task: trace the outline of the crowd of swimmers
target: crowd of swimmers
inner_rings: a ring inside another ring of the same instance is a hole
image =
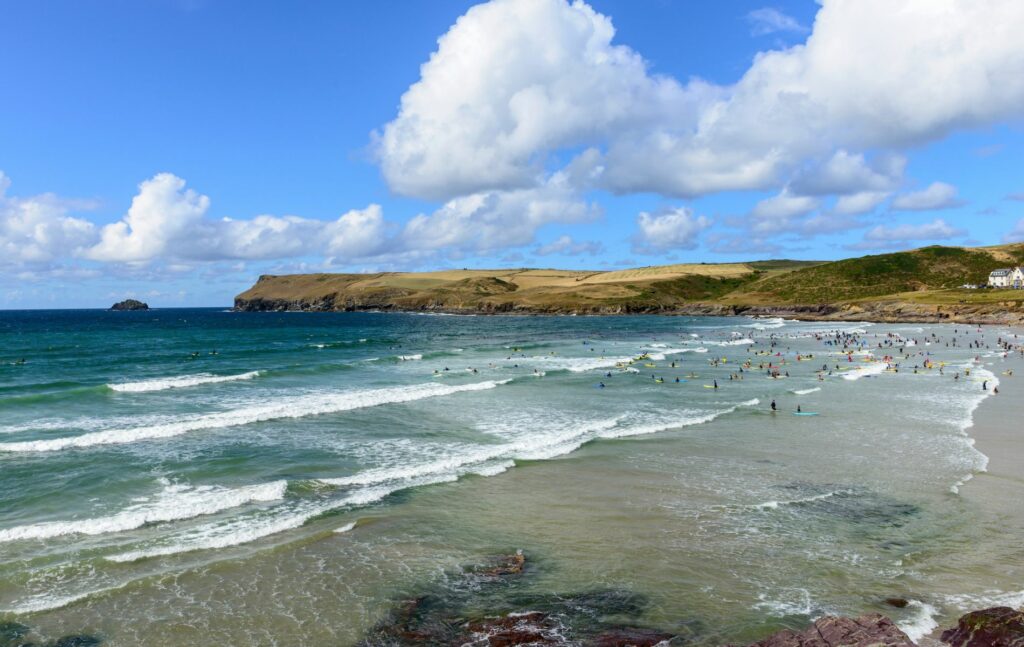
[[[996,352],[1007,358],[1011,353],[1024,357],[1024,347],[1017,335],[999,336],[994,343],[987,342],[982,329],[953,328],[952,336],[941,336],[935,331],[924,333],[918,337],[908,337],[892,331],[870,336],[862,331],[842,331],[820,332],[807,334],[842,360],[822,363],[813,371],[820,382],[845,370],[856,370],[853,364],[864,362],[883,363],[886,371],[894,373],[905,372],[916,374],[928,372],[945,377],[949,375],[954,383],[971,376],[970,366],[948,371],[949,365],[932,357],[931,347],[969,349],[979,351],[973,358],[973,365],[982,364],[981,351]],[[760,373],[771,379],[790,378],[790,361],[812,362],[819,358],[812,352],[792,351],[785,336],[773,332],[760,345],[752,342],[746,348],[747,357],[738,362],[725,357],[713,357],[706,360],[708,368],[716,371],[725,368],[729,369],[725,375],[714,376],[705,388],[720,390],[719,378],[730,382],[743,381],[749,374]],[[654,367],[651,351],[642,351],[630,361],[617,363],[618,371],[640,372],[632,364]],[[658,384],[669,382],[680,384],[699,377],[692,370],[685,374],[666,377],[655,372],[650,373],[650,380]],[[528,359],[520,347],[513,347],[505,359],[514,362],[513,367],[520,368],[518,358]],[[998,393],[998,385],[990,386],[992,379],[980,379],[982,391]],[[607,381],[614,377],[613,370],[606,370],[596,388],[607,389]],[[671,369],[681,368],[681,362],[672,359],[666,366]],[[597,351],[591,342],[583,341],[592,353]],[[533,374],[539,378],[545,374],[534,367]],[[435,376],[451,370],[447,366],[442,371],[434,370]],[[777,403],[773,398],[770,409],[777,412]],[[467,371],[477,374],[477,368],[467,367]],[[495,369],[500,367],[492,363],[488,367]],[[1012,369],[1002,374],[1012,376]],[[803,413],[798,404],[796,413]],[[556,351],[549,351],[550,356],[556,355]]]

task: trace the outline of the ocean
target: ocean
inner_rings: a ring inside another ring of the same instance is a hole
[[[221,309],[162,309],[142,312],[30,311],[0,313],[0,622],[16,623],[41,641],[71,634],[94,635],[106,645],[349,645],[367,638],[402,600],[424,596],[458,607],[459,617],[522,611],[558,600],[590,600],[558,608],[568,631],[599,616],[686,634],[696,645],[751,641],[826,613],[884,612],[917,639],[983,601],[1024,600],[1019,578],[999,564],[1019,562],[1020,511],[1000,514],[966,502],[960,492],[988,463],[971,438],[972,414],[1004,376],[997,340],[1013,331],[969,326],[809,322],[749,318],[456,316],[383,313],[236,313]],[[477,590],[466,572],[521,549],[528,569],[509,584]],[[902,609],[885,604],[892,596],[908,600]]]

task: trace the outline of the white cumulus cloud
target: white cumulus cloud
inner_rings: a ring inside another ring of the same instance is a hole
[[[577,256],[585,254],[593,256],[597,255],[605,251],[604,245],[597,241],[575,241],[571,236],[563,235],[553,241],[547,244],[539,246],[534,252],[538,256],[556,255]]]
[[[747,13],[747,19],[751,24],[751,31],[753,35],[758,36],[781,32],[807,33],[809,29],[794,18],[774,8],[765,7]]]
[[[150,260],[163,254],[169,246],[183,239],[194,225],[200,223],[209,206],[209,198],[185,187],[185,181],[169,173],[161,173],[139,184],[139,190],[124,218],[103,228],[100,242],[87,253],[88,257],[96,260],[129,262]]]
[[[59,262],[78,253],[93,242],[95,235],[95,227],[90,221],[69,215],[74,210],[96,206],[85,202],[62,199],[52,194],[45,194],[28,197],[16,197],[6,195],[12,181],[0,170],[0,267],[18,265],[41,266]]]
[[[1024,114],[1024,50],[1019,45],[1019,26],[1024,23],[1024,4],[1013,0],[907,0],[825,0],[805,44],[759,54],[736,84],[719,86],[697,79],[682,81],[652,73],[638,52],[614,42],[613,22],[580,0],[495,0],[468,10],[438,41],[438,49],[422,67],[420,79],[403,94],[399,113],[378,135],[377,151],[386,180],[399,193],[435,199],[536,184],[552,154],[589,146],[602,151],[600,186],[621,193],[652,191],[669,196],[693,196],[717,191],[779,188],[809,165],[824,164],[824,178],[840,189],[848,182],[853,192],[889,190],[893,173],[860,163],[865,150],[894,150],[939,138],[956,129],[992,123]]]
[[[862,241],[849,247],[855,249],[875,249],[904,247],[915,241],[931,241],[946,240],[967,235],[966,231],[952,226],[942,219],[937,219],[931,222],[919,224],[904,224],[892,226],[879,225],[866,232]]]
[[[891,208],[898,211],[921,211],[946,209],[960,206],[964,203],[957,198],[957,189],[952,185],[941,182],[934,182],[926,188],[920,191],[903,194],[898,196],[892,201]]]
[[[712,224],[706,216],[696,216],[691,208],[685,207],[676,207],[658,214],[652,214],[648,212],[641,212],[637,218],[638,231],[634,237],[633,248],[634,253],[654,254],[676,249],[696,249],[698,235]]]

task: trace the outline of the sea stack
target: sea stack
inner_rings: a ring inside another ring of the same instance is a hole
[[[148,304],[134,299],[126,299],[111,306],[110,310],[121,311],[149,310]]]

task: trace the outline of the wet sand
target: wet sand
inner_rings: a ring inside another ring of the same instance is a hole
[[[974,414],[974,425],[967,432],[976,441],[975,447],[989,458],[986,471],[978,475],[962,489],[961,494],[967,499],[982,505],[996,507],[1002,514],[1016,509],[1024,515],[1024,423],[1024,363],[1018,355],[1003,359],[996,359],[991,369],[999,379],[999,393],[983,401]],[[1002,374],[1008,370],[1014,371],[1012,376]]]
[[[960,495],[966,502],[983,510],[997,523],[1002,523],[1008,533],[1024,526],[1024,423],[1024,363],[1019,354],[1011,355],[1005,359],[997,359],[986,365],[999,378],[998,393],[984,400],[973,414],[974,425],[966,431],[975,441],[975,447],[989,458],[986,471],[980,473],[960,488]],[[1024,569],[1019,560],[1008,559],[999,564],[991,565],[1010,579],[1015,579],[1024,585]],[[973,606],[977,608],[994,604],[1019,604],[1018,594],[1005,597],[995,596],[991,599],[979,598]],[[921,643],[936,645],[939,635],[946,625],[941,625]],[[1012,376],[1003,373],[1012,370]]]

